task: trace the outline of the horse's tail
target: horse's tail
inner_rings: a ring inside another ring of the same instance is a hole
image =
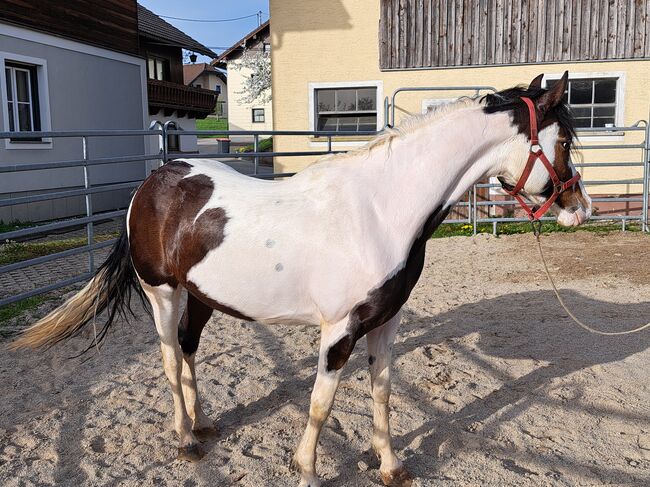
[[[118,314],[126,318],[127,313],[135,317],[130,305],[132,288],[145,303],[144,296],[131,261],[128,237],[124,229],[107,259],[98,269],[95,275],[87,285],[62,305],[19,334],[17,338],[9,345],[11,349],[48,347],[62,340],[75,335],[90,322],[94,322],[97,315],[108,308],[107,320],[99,331],[95,330],[94,341],[88,348],[101,342]]]

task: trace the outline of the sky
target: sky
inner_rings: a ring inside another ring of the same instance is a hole
[[[137,0],[145,7],[160,16],[168,16],[188,19],[215,20],[230,19],[250,15],[254,16],[249,18],[235,21],[214,23],[210,22],[193,22],[164,18],[164,20],[178,28],[218,54],[235,43],[258,25],[255,14],[261,10],[263,22],[269,19],[269,0],[186,0],[182,2],[175,0]],[[210,59],[199,55],[199,62],[206,62]]]

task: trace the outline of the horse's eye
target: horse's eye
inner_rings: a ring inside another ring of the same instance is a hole
[[[566,142],[562,142],[562,146],[565,150],[569,150],[570,148],[570,142],[568,141],[564,141]]]

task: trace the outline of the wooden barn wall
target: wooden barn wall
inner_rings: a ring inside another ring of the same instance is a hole
[[[380,68],[385,69],[471,65],[483,65],[613,59],[650,58],[650,0],[381,0],[381,14],[379,30]]]
[[[6,21],[26,27],[95,45],[132,54],[138,54],[137,0],[104,0],[100,2],[92,0],[39,0],[38,2],[21,0],[0,0],[0,21]]]

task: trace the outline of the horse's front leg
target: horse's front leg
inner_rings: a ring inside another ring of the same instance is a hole
[[[316,473],[316,448],[322,428],[330,412],[339,383],[343,366],[347,361],[355,343],[347,333],[346,327],[347,323],[347,318],[333,325],[326,323],[321,324],[321,340],[317,375],[311,398],[308,422],[301,441],[294,456],[293,465],[301,472],[300,487],[317,487],[321,485]]]
[[[411,485],[412,481],[411,477],[392,449],[389,421],[389,401],[391,390],[391,361],[393,345],[396,333],[401,317],[401,311],[390,320],[367,334],[373,405],[373,430],[372,447],[381,461],[380,470],[381,476],[385,485],[392,486],[407,487]]]

